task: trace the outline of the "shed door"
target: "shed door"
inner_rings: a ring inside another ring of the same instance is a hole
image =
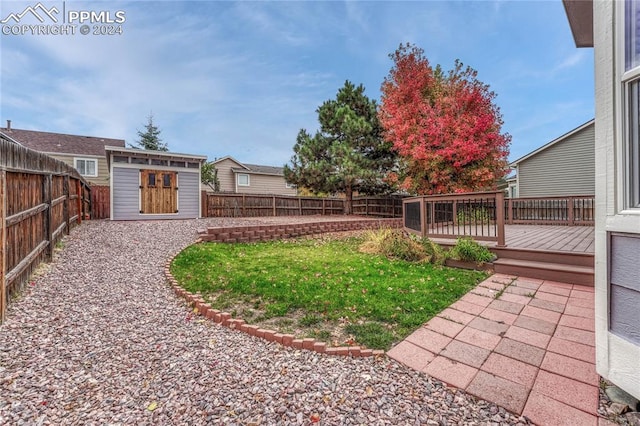
[[[177,204],[177,193],[178,189],[177,182],[177,172],[170,171],[140,170],[140,177],[141,181],[140,190],[141,208],[140,213],[147,214],[159,214],[178,213]]]

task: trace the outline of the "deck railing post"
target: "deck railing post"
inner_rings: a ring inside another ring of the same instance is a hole
[[[426,208],[426,204],[424,198],[420,198],[420,219],[421,237],[424,238],[427,234],[427,225]]]
[[[501,207],[504,206],[504,193],[501,191],[495,194],[496,214],[496,224],[497,228],[496,232],[497,236],[497,247],[506,247],[505,232],[505,224],[504,209]]]
[[[510,197],[507,201],[507,219],[509,225],[513,224],[513,199],[511,198]]]
[[[569,196],[566,201],[567,203],[567,210],[568,225],[573,227],[574,223],[574,197]]]

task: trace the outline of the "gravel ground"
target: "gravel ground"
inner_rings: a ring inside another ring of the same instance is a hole
[[[67,236],[55,262],[29,284],[21,297],[10,305],[6,321],[0,328],[0,424],[64,424],[157,425],[161,424],[216,425],[350,425],[361,424],[372,425],[525,424],[527,420],[513,415],[494,405],[446,388],[443,384],[386,358],[350,359],[285,348],[191,316],[185,304],[168,289],[161,270],[168,256],[195,240],[198,227],[266,223],[288,219],[212,219],[185,221],[128,222],[88,221]]]

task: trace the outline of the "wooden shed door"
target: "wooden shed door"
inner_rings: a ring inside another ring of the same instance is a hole
[[[141,186],[140,184],[141,208],[140,213],[147,214],[158,214],[177,213],[177,193],[178,189],[177,184],[177,172],[168,171],[142,170],[140,172]]]

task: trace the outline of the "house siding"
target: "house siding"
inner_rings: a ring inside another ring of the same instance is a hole
[[[286,188],[285,181],[283,176],[278,176],[254,174],[248,173],[250,176],[250,186],[246,187],[238,187],[238,193],[255,194],[268,194],[289,195],[296,196],[297,192],[296,188]]]
[[[542,197],[576,195],[593,195],[595,191],[595,126],[592,124],[518,164],[517,174],[518,178],[518,197]]]
[[[232,169],[241,169],[243,165],[230,159],[225,159],[215,163],[215,166],[220,184],[220,192],[227,192],[253,194],[266,194],[289,195],[294,196],[298,194],[296,188],[287,188],[285,184],[284,176],[279,176],[253,173],[249,170],[237,173],[247,173],[250,177],[249,182],[249,186],[236,186],[236,173]]]
[[[127,220],[186,219],[199,217],[200,195],[199,173],[190,172],[183,169],[178,170],[178,213],[167,215],[156,214],[152,215],[140,214],[140,184],[139,179],[140,169],[134,168],[113,167],[112,197],[113,209],[112,220]]]
[[[235,176],[231,168],[241,167],[242,166],[230,159],[225,159],[215,164],[215,168],[217,169],[217,173],[218,179],[220,183],[220,191],[225,192],[236,192],[235,181]]]
[[[64,162],[75,168],[74,158],[78,158],[95,159],[98,161],[98,177],[90,177],[84,176],[82,177],[92,185],[109,186],[109,172],[106,157],[96,157],[84,155],[63,155],[52,153],[47,153],[47,155]]]

